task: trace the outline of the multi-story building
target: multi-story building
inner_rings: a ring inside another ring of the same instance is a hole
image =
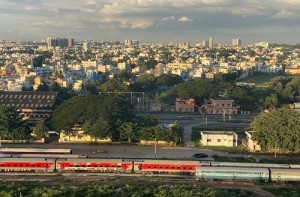
[[[234,103],[234,100],[230,99],[210,99],[209,103],[203,105],[206,114],[237,114],[240,107]]]
[[[212,49],[214,48],[214,41],[212,37],[210,37],[209,40],[209,48]]]
[[[201,134],[201,144],[204,146],[217,146],[232,147],[237,146],[238,142],[238,136],[235,132],[217,131],[202,131]]]
[[[194,112],[195,102],[195,100],[193,99],[184,100],[180,99],[177,98],[176,101],[176,112]]]
[[[234,47],[240,47],[242,43],[240,39],[236,38],[237,39],[232,39],[232,47],[236,48]]]
[[[24,119],[28,120],[30,124],[35,124],[40,121],[50,117],[55,105],[57,97],[58,92],[25,92],[19,91],[13,92],[7,91],[5,92],[0,92],[0,105],[10,107],[14,107],[19,111],[23,118]]]

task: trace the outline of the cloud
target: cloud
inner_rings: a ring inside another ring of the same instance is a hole
[[[154,21],[150,19],[144,19],[134,20],[126,19],[128,20],[123,20],[119,21],[120,27],[123,28],[140,29],[146,29],[150,27],[154,24]]]
[[[290,18],[295,16],[295,14],[291,11],[286,10],[282,10],[276,13],[276,14],[271,17],[272,18]]]
[[[191,19],[186,16],[183,16],[177,20],[180,22],[191,22],[194,20],[192,19]]]
[[[175,20],[175,16],[166,16],[168,17],[163,17],[163,19],[161,20],[166,21]]]

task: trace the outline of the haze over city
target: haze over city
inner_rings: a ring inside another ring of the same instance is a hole
[[[142,42],[184,42],[198,43],[211,36],[215,37],[216,43],[229,44],[232,38],[239,37],[245,45],[260,41],[294,44],[299,42],[298,36],[300,32],[299,15],[300,0],[266,0],[262,1],[254,0],[159,0],[115,0],[111,1],[103,0],[66,0],[62,1],[54,0],[0,0],[0,39],[9,40],[40,40],[48,36],[53,37],[72,37],[78,40],[113,40],[136,39]]]

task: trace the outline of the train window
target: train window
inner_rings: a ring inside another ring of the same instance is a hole
[[[13,164],[14,167],[18,166],[16,165],[18,164]]]
[[[37,167],[41,167],[41,164],[37,164]]]
[[[159,168],[162,169],[164,167],[160,166]]]
[[[150,167],[152,166],[147,166],[148,169],[152,168]]]
[[[9,167],[12,165],[8,164],[6,165]]]
[[[26,167],[29,167],[29,164],[25,164]]]
[[[75,165],[76,167],[80,167],[80,165]]]
[[[34,167],[35,165],[36,164],[31,164],[31,167]]]
[[[2,168],[4,165],[5,164],[1,164]]]

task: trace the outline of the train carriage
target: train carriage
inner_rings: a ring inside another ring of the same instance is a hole
[[[53,172],[55,168],[55,162],[53,161],[48,160],[48,161],[43,158],[0,158],[0,171],[4,172],[5,171],[17,172],[24,171],[46,172]]]
[[[295,181],[299,182],[300,180],[300,169],[277,169],[271,168],[270,170],[271,174],[270,178],[272,182],[295,182]]]
[[[201,162],[199,161],[189,161],[169,160],[144,160],[138,161],[138,160],[134,162],[134,171],[137,173],[178,173],[180,174],[185,173],[194,174],[197,166],[201,166]]]
[[[36,148],[0,148],[0,153],[5,154],[72,154],[72,153],[71,149],[54,149]]]
[[[92,159],[88,158],[90,159],[68,159],[60,161],[61,160],[57,160],[57,166],[58,164],[60,170],[63,171],[72,171],[76,172],[80,171],[101,172],[123,172],[128,173],[132,172],[133,165],[132,162],[128,161],[124,161],[121,159]]]
[[[260,163],[245,163],[227,162],[211,162],[211,164],[210,165],[214,167],[238,167],[255,168],[290,168],[290,165],[288,164],[278,164]]]
[[[268,182],[269,180],[269,172],[268,168],[248,168],[228,167],[206,167],[202,166],[204,167],[197,167],[196,170],[196,179],[200,179],[221,180],[240,180],[259,181],[263,181]]]

